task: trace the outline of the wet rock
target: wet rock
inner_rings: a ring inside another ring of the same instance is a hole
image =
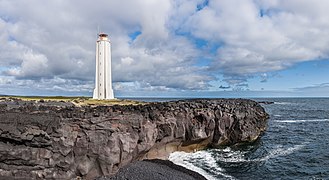
[[[270,101],[259,101],[258,103],[267,105],[270,104],[274,104],[274,102]]]

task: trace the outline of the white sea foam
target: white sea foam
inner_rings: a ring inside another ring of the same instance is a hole
[[[209,152],[205,151],[200,151],[193,153],[179,152],[175,152],[171,154],[170,153],[169,160],[175,163],[193,171],[197,172],[205,177],[206,179],[210,180],[214,180],[218,179],[214,177],[210,174],[211,173],[214,174],[223,176],[226,179],[230,179],[234,180],[235,178],[234,177],[224,173],[225,171],[219,167],[218,166],[215,159],[213,157]],[[210,173],[209,173],[201,168],[193,164],[203,165],[202,166],[207,168],[207,169]]]
[[[221,150],[224,152],[228,152],[232,151],[230,147],[225,147],[227,148]]]
[[[234,151],[223,153],[219,153],[216,159],[223,162],[235,163],[238,162],[254,162],[267,161],[267,160],[281,156],[285,156],[293,153],[303,148],[306,144],[305,142],[304,144],[298,145],[296,145],[292,147],[285,148],[282,146],[277,146],[277,147],[272,149],[265,157],[256,158],[254,159],[250,159],[246,158],[245,153],[246,155],[247,151]]]
[[[329,120],[329,119],[311,119],[307,120],[303,119],[305,120],[275,120],[275,122],[286,123],[296,123],[311,122],[328,122]]]
[[[216,149],[209,151],[199,151],[194,153],[176,152],[170,154],[169,159],[171,161],[186,168],[199,173],[209,180],[213,180],[217,179],[212,175],[220,175],[226,179],[236,179],[232,176],[226,174],[225,170],[219,167],[217,162],[219,161],[231,163],[244,162],[258,162],[267,161],[271,159],[276,158],[280,156],[285,156],[293,153],[303,148],[306,144],[305,142],[304,144],[292,146],[293,147],[285,147],[281,145],[275,147],[268,152],[266,156],[252,159],[248,159],[245,155],[249,152],[247,151],[239,151],[233,150],[228,147],[224,149]],[[215,159],[212,153],[216,153]],[[203,170],[207,168],[207,171]]]
[[[230,162],[228,163],[237,162],[245,162],[250,161],[245,158],[245,153],[247,152],[238,151],[234,151],[229,148],[224,148],[226,149],[220,149],[214,150],[218,152],[216,159],[223,162]]]
[[[287,102],[274,102],[274,104],[283,105],[290,105],[295,103]]]
[[[259,161],[267,161],[267,160],[281,156],[285,156],[291,154],[296,151],[300,150],[301,149],[306,145],[304,144],[300,145],[296,145],[292,147],[286,148],[281,147],[279,146],[276,148],[270,151],[268,155],[262,158],[256,159],[254,160]]]

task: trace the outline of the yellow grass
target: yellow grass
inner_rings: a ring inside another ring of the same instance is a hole
[[[58,101],[71,102],[78,106],[87,105],[132,105],[147,104],[144,102],[130,100],[120,99],[103,100],[99,100],[93,99],[89,97],[75,97],[55,96],[0,96],[0,99],[19,99],[25,101]]]

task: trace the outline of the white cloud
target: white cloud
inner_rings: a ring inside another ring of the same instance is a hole
[[[48,60],[45,55],[41,54],[34,53],[32,50],[25,52],[23,52],[21,57],[19,58],[22,59],[22,63],[20,67],[19,68],[15,67],[10,69],[5,72],[7,75],[14,76],[20,78],[32,78],[32,79],[36,77],[38,78],[43,77],[47,77],[48,75]]]
[[[315,95],[319,96],[323,96],[324,97],[329,95],[329,83],[324,83],[320,84],[315,84],[310,86],[297,88],[293,89],[295,93],[296,92],[301,94],[305,94],[309,96]]]
[[[221,76],[230,85],[239,85],[247,83],[249,78],[261,74],[281,70],[300,62],[329,57],[329,3],[324,0],[270,0],[266,1],[254,0],[198,0],[194,1],[184,0],[144,0],[128,1],[102,0],[75,2],[61,0],[57,1],[51,0],[44,2],[37,0],[22,1],[12,0],[0,0],[0,64],[3,78],[19,80],[21,86],[29,87],[30,80],[43,86],[56,84],[56,89],[60,90],[81,88],[85,91],[91,92],[94,78],[94,55],[97,26],[103,31],[109,33],[112,44],[113,68],[113,80],[119,84],[115,88],[121,89],[132,83],[141,89],[156,90],[204,90],[210,87],[210,82]],[[211,61],[208,66],[197,65],[199,59],[206,57]],[[197,39],[205,42],[205,47],[200,48]],[[58,79],[65,81],[58,85]],[[133,39],[130,34],[137,34]]]
[[[0,50],[7,69],[4,74],[23,79],[46,78],[57,78],[82,80],[89,83],[93,81],[94,71],[94,44],[98,24],[101,30],[108,32],[112,41],[114,81],[133,82],[146,82],[151,86],[162,86],[168,88],[192,89],[205,87],[207,76],[198,74],[197,67],[193,67],[191,63],[198,52],[187,38],[175,36],[167,26],[172,5],[170,1],[165,0],[159,1],[106,1],[102,0],[89,2],[50,1],[46,3],[41,3],[37,0],[26,2],[4,1],[0,7],[0,17],[9,17],[9,21],[1,21],[1,26],[7,26],[6,31],[0,34],[7,36],[1,39],[7,47]],[[180,73],[184,75],[174,77],[178,83],[167,84],[168,79],[173,77],[170,72],[177,67],[181,69]],[[136,31],[142,32],[136,39],[131,40],[128,35]],[[20,53],[26,51],[31,53],[28,57]],[[193,77],[198,77],[195,84],[191,83]],[[12,42],[8,42],[8,37],[13,37]],[[14,58],[16,53],[21,54]],[[21,46],[20,50],[16,46]]]
[[[196,37],[208,40],[209,41],[222,42],[223,46],[218,49],[216,58],[211,65],[211,70],[219,71],[227,76],[235,76],[238,78],[257,73],[275,71],[284,69],[296,63],[311,60],[322,58],[327,58],[329,54],[328,48],[329,38],[328,22],[323,19],[328,19],[329,13],[326,9],[329,7],[329,3],[325,1],[296,1],[292,0],[284,1],[260,1],[258,4],[251,0],[232,0],[228,1],[209,1],[209,6],[196,13],[190,17],[186,25],[185,29],[191,29],[191,33]]]

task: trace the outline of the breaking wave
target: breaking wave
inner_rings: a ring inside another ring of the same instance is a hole
[[[296,123],[311,122],[328,122],[329,120],[329,119],[309,119],[307,120],[275,120],[275,122],[286,123]]]
[[[206,179],[210,180],[214,180],[218,179],[213,175],[219,175],[226,179],[230,179],[232,180],[236,179],[234,177],[227,174],[225,174],[225,172],[222,168],[217,165],[216,161],[212,155],[209,152],[205,151],[200,151],[193,153],[179,152],[175,152],[171,154],[170,153],[169,160],[178,165],[180,165],[184,167],[193,171],[197,172],[205,177]]]
[[[220,167],[220,162],[225,163],[242,163],[246,162],[250,163],[255,162],[265,162],[273,158],[276,158],[280,156],[285,156],[293,153],[301,149],[307,144],[305,143],[301,145],[297,145],[290,147],[286,148],[282,146],[277,146],[270,150],[265,156],[256,158],[248,158],[247,154],[249,151],[232,150],[230,147],[223,149],[218,149],[206,150],[193,153],[179,152],[175,152],[170,155],[169,160],[175,163],[191,170],[197,172],[202,175],[209,180],[213,180],[218,179],[218,176],[225,179],[236,179],[235,177],[228,174],[224,168]]]

